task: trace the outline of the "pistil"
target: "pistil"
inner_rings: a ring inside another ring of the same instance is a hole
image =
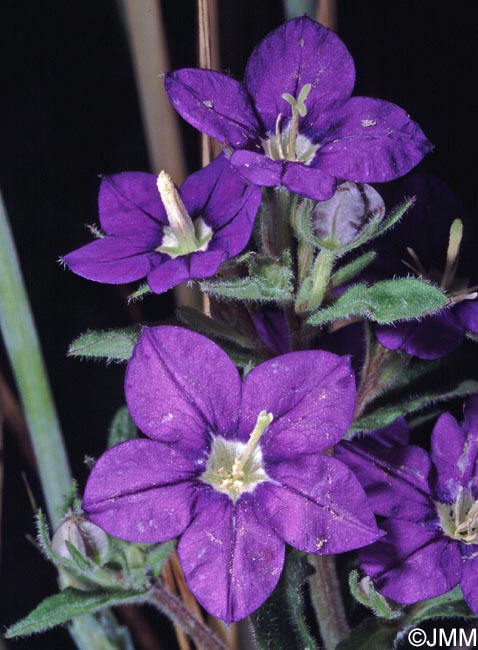
[[[448,535],[453,538],[468,544],[478,544],[478,499],[474,500],[470,491],[465,491],[461,485],[454,504],[439,504],[437,508],[443,530]]]
[[[193,222],[171,178],[166,172],[162,171],[159,175],[157,181],[157,186],[168,218],[169,226],[165,226],[161,245],[156,248],[157,251],[168,255],[173,259],[177,257],[199,251],[205,251],[213,234],[212,230],[200,217]]]

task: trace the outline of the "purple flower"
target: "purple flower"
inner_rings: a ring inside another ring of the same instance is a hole
[[[259,189],[246,183],[221,154],[208,166],[192,175],[184,182],[179,195],[169,176],[163,172],[157,177],[143,172],[127,172],[104,178],[99,191],[99,206],[100,224],[106,236],[66,255],[62,260],[76,273],[91,280],[114,284],[126,283],[146,277],[152,292],[161,293],[189,279],[214,276],[222,261],[237,254],[247,245],[261,198]]]
[[[352,468],[365,489],[374,512],[387,518],[380,525],[389,534],[359,553],[362,565],[382,594],[400,603],[413,603],[445,593],[459,584],[471,609],[478,615],[478,470],[478,397],[472,397],[465,402],[464,419],[461,425],[448,413],[441,416],[434,427],[431,443],[431,456],[421,448],[406,444],[406,431],[399,442],[400,446],[392,446],[391,441],[373,441],[373,437],[337,445],[337,456]]]
[[[436,359],[451,353],[463,343],[467,331],[478,334],[478,303],[474,300],[476,287],[469,287],[477,279],[476,262],[472,245],[462,246],[461,220],[464,215],[463,206],[442,181],[430,175],[420,172],[413,175],[397,187],[396,196],[413,195],[417,198],[414,207],[398,226],[378,241],[377,249],[378,257],[367,273],[380,278],[402,275],[406,267],[419,276],[441,285],[447,290],[453,303],[451,307],[420,321],[409,321],[375,327],[375,333],[380,343],[388,349],[401,350],[423,359]]]
[[[242,175],[253,183],[263,186],[284,186],[292,192],[318,200],[329,199],[333,194],[337,179],[361,182],[384,182],[401,176],[416,166],[431,147],[421,130],[402,109],[391,103],[375,99],[351,96],[355,80],[355,71],[352,57],[340,39],[331,31],[305,16],[289,21],[268,35],[254,50],[247,64],[244,84],[240,83],[223,74],[207,70],[185,69],[168,74],[164,85],[176,110],[193,126],[222,142],[233,151],[231,162]]]
[[[368,544],[381,536],[360,484],[344,464],[322,452],[339,441],[352,420],[356,388],[348,359],[320,351],[290,353],[265,362],[251,371],[243,382],[229,357],[211,341],[196,333],[176,327],[145,328],[127,369],[126,394],[128,405],[135,422],[150,439],[137,439],[123,443],[106,452],[95,465],[86,487],[83,506],[91,520],[112,535],[135,542],[153,543],[179,536],[178,554],[189,586],[205,609],[227,622],[241,619],[261,605],[274,589],[282,569],[286,542],[302,551],[316,553],[337,553]]]

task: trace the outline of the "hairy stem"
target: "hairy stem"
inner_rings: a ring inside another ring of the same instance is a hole
[[[64,495],[69,491],[71,484],[71,475],[58,420],[41,352],[37,333],[33,319],[4,205],[0,197],[0,326],[19,391],[37,462],[42,486],[49,515],[54,528],[60,521]]]
[[[149,602],[163,613],[183,630],[184,633],[190,636],[200,650],[227,650],[227,646],[205,625],[198,620],[184,605],[179,599],[167,590],[158,582],[150,593]]]
[[[309,555],[309,562],[316,571],[309,579],[311,596],[325,650],[334,650],[339,642],[348,636],[349,627],[347,622],[335,565],[335,555]]]

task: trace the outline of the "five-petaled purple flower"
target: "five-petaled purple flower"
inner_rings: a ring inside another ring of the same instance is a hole
[[[360,182],[385,182],[403,175],[416,166],[431,147],[418,125],[397,105],[376,99],[351,96],[355,80],[355,70],[352,57],[343,43],[332,31],[306,17],[289,21],[268,35],[254,50],[247,64],[244,85],[223,74],[209,70],[183,69],[166,75],[165,88],[176,110],[193,126],[222,142],[232,151],[231,162],[244,177],[259,186],[284,186],[295,193],[319,200],[331,198],[338,179]]]
[[[126,397],[133,419],[150,439],[134,439],[110,449],[97,461],[86,487],[83,506],[91,520],[110,534],[130,541],[150,543],[181,536],[177,550],[188,585],[205,609],[227,622],[241,619],[261,605],[274,589],[282,570],[286,542],[303,551],[314,553],[337,553],[369,544],[381,536],[363,491],[353,474],[343,463],[322,453],[340,440],[352,420],[355,398],[355,384],[348,358],[321,351],[299,352],[283,355],[257,366],[243,381],[229,357],[211,341],[194,332],[176,327],[145,328],[127,368]]]
[[[397,602],[409,604],[437,596],[447,592],[459,584],[471,609],[478,615],[478,397],[471,397],[465,404],[463,421],[461,425],[448,413],[441,416],[434,427],[431,442],[431,456],[421,448],[406,444],[406,432],[400,424],[399,440],[373,439],[372,435],[362,440],[341,443],[336,447],[338,457],[351,467],[365,489],[374,512],[387,518],[380,525],[388,535],[360,552],[360,558],[364,569],[371,577],[378,591]]]
[[[415,173],[396,188],[395,196],[414,195],[416,200],[412,209],[398,226],[377,241],[375,248],[379,255],[366,274],[382,278],[402,274],[406,264],[417,275],[441,285],[449,294],[452,304],[449,308],[419,321],[398,322],[391,325],[375,325],[375,333],[380,343],[388,349],[401,350],[423,359],[436,359],[451,353],[463,343],[467,331],[478,335],[478,303],[475,299],[477,286],[471,286],[478,280],[474,242],[462,243],[464,209],[462,204],[443,182],[436,178],[421,171]]]
[[[100,187],[99,200],[100,224],[106,236],[66,255],[63,260],[75,273],[95,281],[116,284],[126,283],[147,277],[149,287],[156,293],[161,293],[189,279],[214,276],[222,261],[239,253],[247,245],[261,198],[260,189],[247,185],[222,154],[206,167],[190,176],[183,184],[179,195],[169,176],[163,172],[157,177],[143,172],[125,172],[104,179]]]

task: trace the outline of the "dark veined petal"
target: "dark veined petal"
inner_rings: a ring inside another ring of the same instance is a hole
[[[131,282],[146,277],[150,271],[160,264],[163,257],[157,253],[151,252],[152,248],[150,242],[143,242],[116,236],[107,236],[101,239],[96,240],[66,255],[62,260],[74,273],[90,280],[113,284],[121,284]]]
[[[191,480],[198,471],[193,462],[169,446],[148,440],[131,440],[114,447],[103,454],[94,467],[88,480],[82,505],[91,520],[111,535],[130,541],[145,543],[164,541],[180,534],[190,522],[195,496],[195,488]]]
[[[243,439],[247,439],[255,426],[259,412],[263,410],[272,413],[274,419],[262,437],[260,444],[266,459],[274,460],[284,458],[290,458],[302,453],[314,453],[336,444],[348,429],[353,415],[355,404],[355,378],[348,358],[321,351],[307,351],[286,354],[261,364],[249,373],[244,383],[240,425],[239,430]]]
[[[302,454],[293,459],[266,464],[265,468],[272,481],[259,484],[256,489],[257,511],[269,524],[275,532],[289,544],[305,552],[325,554],[339,553],[364,546],[377,540],[383,534],[378,528],[364,492],[350,470],[338,460],[318,454]]]
[[[478,583],[477,579],[478,571],[478,556],[475,545],[470,545],[464,549],[465,551],[462,556],[463,565],[462,576],[460,584],[464,597],[469,606],[478,617]]]
[[[289,21],[265,37],[256,47],[249,58],[245,75],[245,83],[265,127],[269,131],[274,132],[277,115],[282,114],[285,122],[291,116],[291,105],[281,97],[283,93],[288,93],[297,99],[302,87],[311,83],[311,87],[305,105],[308,113],[301,121],[313,127],[321,114],[342,103],[350,97],[355,82],[355,70],[352,58],[342,41],[330,30],[306,17],[300,17]]]
[[[359,555],[362,566],[366,572],[373,580],[375,586],[380,593],[400,603],[409,604],[438,596],[451,590],[459,583],[462,573],[462,565],[458,545],[455,541],[445,537],[438,531],[429,530],[414,522],[391,519],[380,524],[387,533],[386,537],[360,551]]]
[[[405,111],[392,103],[381,100],[361,97],[353,97],[341,109],[328,116],[329,126],[327,133],[322,139],[312,165],[320,168],[331,175],[356,182],[385,182],[400,177],[416,166],[432,147],[418,125],[412,121]]]
[[[208,250],[224,251],[224,258],[232,257],[242,251],[249,241],[253,225],[261,200],[261,192],[259,187],[249,185],[224,155],[220,155],[214,161],[204,168],[188,177],[181,188],[181,196],[192,219],[200,217],[214,230],[213,240],[208,245]],[[206,277],[206,275],[200,276],[194,274],[190,277]]]
[[[463,343],[465,336],[465,330],[457,318],[452,308],[430,316],[420,321],[399,322],[392,325],[385,325],[375,326],[375,334],[379,342],[385,347],[392,350],[402,350],[421,359],[431,360],[441,358],[455,351]]]
[[[189,256],[182,256],[172,259],[164,254],[162,264],[154,269],[149,273],[147,278],[148,284],[152,291],[157,294],[161,294],[186,281],[190,278],[189,261]]]
[[[158,232],[158,225],[167,223],[166,215],[156,183],[156,179],[154,175],[142,172],[125,172],[105,177],[101,184],[98,199],[100,222],[103,229],[108,234],[137,236],[143,233],[150,235]]]
[[[243,146],[258,141],[259,127],[247,94],[242,84],[224,74],[208,70],[186,68],[166,75],[165,82],[165,88],[174,107],[183,118],[197,129],[222,142],[226,142],[234,148]]]
[[[412,445],[384,446],[376,442],[372,434],[359,440],[343,441],[336,446],[336,457],[351,469],[366,492],[371,508],[376,514],[418,521],[432,517],[435,513],[431,489],[428,482],[431,465],[430,457],[425,450]]]
[[[282,178],[285,164],[283,160],[273,160],[261,153],[243,150],[240,150],[233,153],[231,157],[231,163],[240,174],[252,183],[256,185],[268,187],[273,186],[280,186],[282,183]]]
[[[255,512],[252,495],[243,495],[235,506],[226,495],[211,490],[202,494],[198,498],[195,517],[181,538],[178,548],[179,557],[189,588],[207,611],[227,623],[242,619],[259,607],[272,592],[278,581],[284,562],[285,544]]]
[[[135,348],[126,373],[125,387],[127,402],[133,418],[141,430],[152,439],[173,443],[180,449],[187,449],[198,462],[204,461],[211,433],[222,434],[234,428],[240,404],[241,382],[237,369],[227,355],[215,344],[205,337],[194,332],[178,327],[164,327],[145,328]]]

